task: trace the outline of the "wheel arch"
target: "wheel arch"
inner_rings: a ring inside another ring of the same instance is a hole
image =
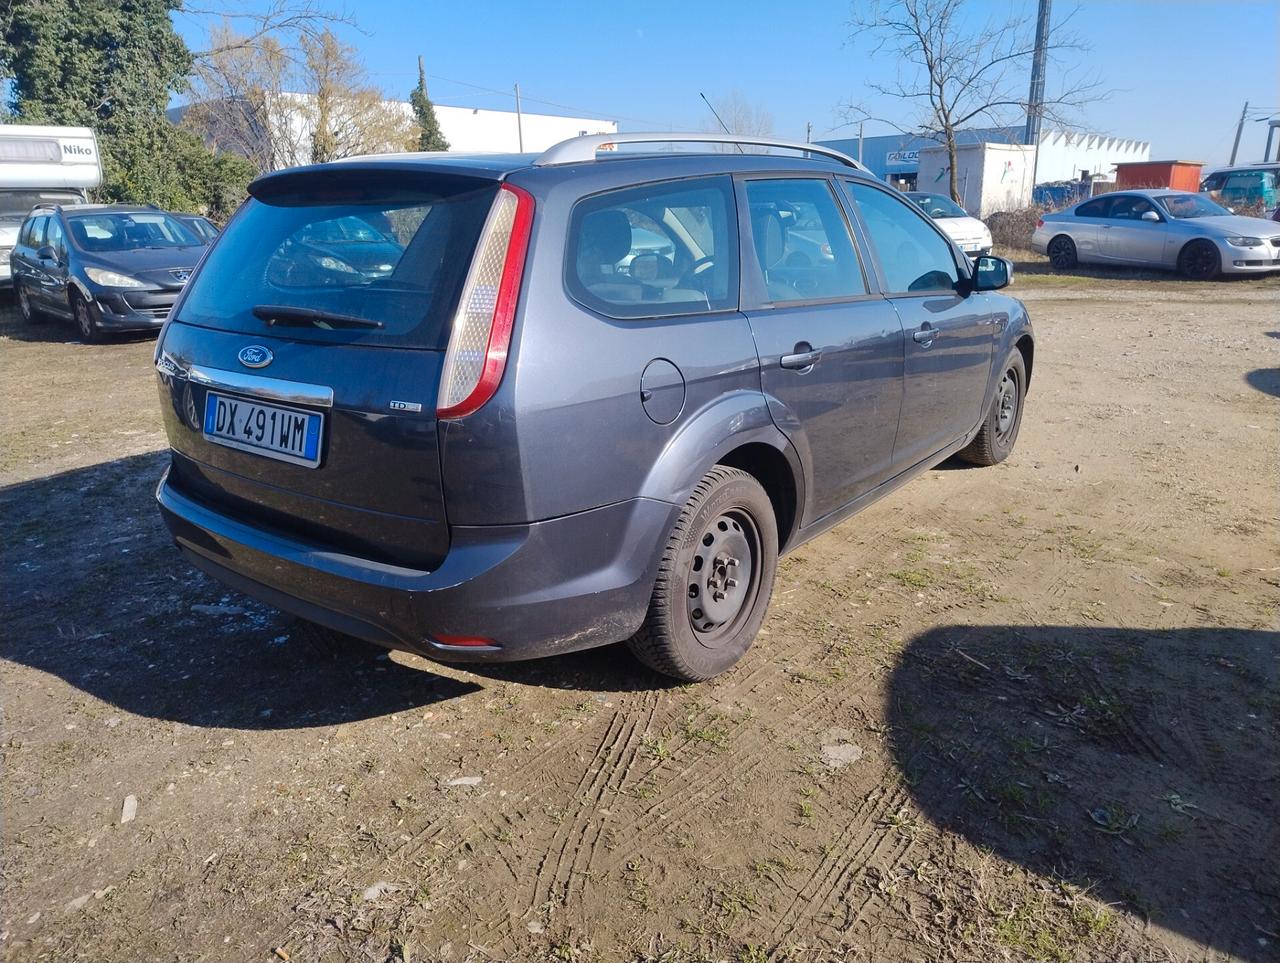
[[[785,451],[761,442],[751,442],[737,447],[720,457],[717,464],[740,469],[753,476],[765,490],[773,506],[777,526],[779,553],[786,550],[798,527],[803,496],[802,488],[798,483],[797,473],[799,469],[798,460],[793,466]]]

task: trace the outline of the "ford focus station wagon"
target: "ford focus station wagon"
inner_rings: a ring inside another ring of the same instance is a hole
[[[770,599],[778,557],[955,453],[981,465],[1003,461],[1016,441],[1033,364],[1033,333],[1022,304],[1000,293],[1012,270],[1001,258],[967,259],[914,204],[827,148],[756,141],[809,155],[596,152],[602,145],[720,138],[622,134],[572,139],[539,155],[393,155],[277,172],[258,179],[177,303],[157,345],[156,362],[172,461],[157,491],[162,512],[180,550],[194,565],[231,587],[299,616],[372,642],[446,660],[510,661],[625,641],[645,664],[683,680],[710,679],[739,661],[757,635]]]

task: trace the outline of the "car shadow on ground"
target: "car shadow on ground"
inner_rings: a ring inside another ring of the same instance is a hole
[[[911,640],[890,680],[889,701],[893,751],[920,809],[930,821],[1034,872],[1088,889],[1093,896],[1242,960],[1274,959],[1280,923],[1280,879],[1274,862],[1280,841],[1280,739],[1277,732],[1279,632],[1223,628],[1144,630],[1085,626],[945,626]]]
[[[1260,368],[1247,372],[1244,379],[1249,385],[1259,391],[1272,396],[1280,397],[1280,368]]]
[[[329,725],[384,715],[455,698],[484,689],[483,679],[606,692],[622,692],[665,687],[669,681],[640,667],[622,645],[520,664],[457,667],[464,672],[437,673],[428,662],[389,656],[383,649],[309,625],[231,591],[193,569],[176,551],[159,517],[152,492],[168,458],[160,452],[130,457],[0,489],[0,520],[6,548],[0,567],[8,623],[2,658],[49,673],[126,712],[190,725],[250,729],[283,729]]]

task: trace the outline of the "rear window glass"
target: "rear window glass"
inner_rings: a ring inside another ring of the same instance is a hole
[[[254,334],[270,333],[296,340],[374,343],[410,347],[442,348],[447,344],[452,314],[497,183],[468,177],[329,172],[285,179],[280,190],[258,192],[237,214],[215,242],[180,309],[181,322]],[[264,305],[303,309],[303,319],[276,327],[259,316]],[[369,326],[341,324],[343,318],[374,322]],[[305,317],[307,310],[316,311],[314,321]]]
[[[609,317],[644,318],[716,311],[737,307],[737,244],[731,183],[726,176],[649,184],[593,196],[578,203],[573,213],[566,264],[568,286],[577,300]]]

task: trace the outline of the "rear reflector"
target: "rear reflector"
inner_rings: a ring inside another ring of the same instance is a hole
[[[528,245],[534,207],[533,197],[521,189],[504,183],[497,193],[480,238],[460,298],[443,367],[437,410],[439,418],[458,418],[475,412],[494,395],[504,371]]]
[[[497,643],[491,639],[471,636],[459,636],[436,634],[431,637],[441,645],[461,647],[498,647]]]

